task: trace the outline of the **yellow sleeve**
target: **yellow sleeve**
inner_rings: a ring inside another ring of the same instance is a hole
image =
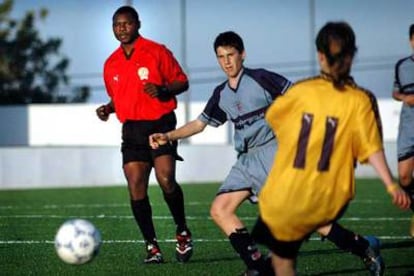
[[[289,110],[292,110],[292,106],[293,96],[292,98],[293,93],[291,93],[294,88],[291,88],[282,96],[277,97],[273,103],[270,106],[267,111],[265,115],[265,118],[270,127],[274,130],[278,128],[279,127],[281,122],[285,120],[282,119],[285,117],[289,118]]]
[[[370,155],[383,149],[382,139],[381,138],[379,122],[380,118],[377,118],[373,109],[373,104],[368,97],[364,95],[364,96],[358,105],[357,111],[355,113],[354,128],[355,126],[354,145],[354,150],[356,157],[360,163],[366,163],[368,158]]]

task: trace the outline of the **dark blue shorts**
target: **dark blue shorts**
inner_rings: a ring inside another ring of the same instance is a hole
[[[174,156],[176,160],[184,160],[177,154],[177,142],[169,143],[161,146],[157,149],[152,149],[149,144],[149,135],[155,133],[164,133],[169,131],[175,129],[177,123],[175,113],[171,113],[167,114],[157,120],[145,121],[126,121],[122,127],[122,142],[121,149],[123,160],[123,164],[136,161],[140,161],[152,163],[155,158],[162,155],[170,155]]]
[[[404,103],[401,110],[400,118],[398,134],[397,141],[397,146],[398,162],[403,161],[414,156],[414,106],[410,106]]]

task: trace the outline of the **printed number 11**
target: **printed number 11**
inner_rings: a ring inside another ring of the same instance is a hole
[[[329,171],[330,158],[333,150],[335,133],[336,133],[338,122],[338,118],[327,116],[325,122],[325,133],[319,161],[318,164],[318,171]],[[302,117],[302,121],[301,128],[298,141],[296,155],[294,161],[294,167],[300,169],[304,169],[306,162],[306,154],[310,136],[312,125],[314,119],[314,115],[309,113],[304,113]]]

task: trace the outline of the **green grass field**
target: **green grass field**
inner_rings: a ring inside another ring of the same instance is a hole
[[[69,189],[47,189],[0,191],[0,275],[188,275],[239,275],[244,269],[243,264],[235,254],[226,238],[209,218],[209,207],[217,189],[218,184],[184,184],[183,189],[185,194],[188,223],[192,231],[195,244],[194,254],[189,263],[181,264],[174,259],[174,237],[175,227],[158,187],[150,185],[150,198],[153,205],[154,221],[166,263],[161,265],[147,265],[141,264],[145,254],[141,236],[132,218],[126,187],[77,188]],[[386,263],[386,275],[414,275],[414,241],[408,234],[411,212],[401,211],[392,205],[389,197],[378,180],[357,180],[357,196],[341,221],[342,224],[364,235],[377,235],[382,241],[382,254]],[[103,241],[99,255],[90,263],[78,266],[64,264],[56,255],[53,242],[55,234],[60,224],[70,218],[84,218],[89,220],[100,229]],[[340,251],[327,241],[323,242],[315,235],[302,247],[298,262],[298,275],[368,275],[361,261],[353,255]],[[250,230],[257,215],[257,207],[246,202],[238,212]]]

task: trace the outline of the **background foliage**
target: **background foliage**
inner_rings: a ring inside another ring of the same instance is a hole
[[[6,105],[15,104],[48,103],[85,102],[89,96],[89,87],[85,86],[77,87],[68,94],[64,95],[58,92],[63,86],[69,84],[69,78],[66,73],[69,63],[69,59],[59,52],[63,41],[59,38],[54,38],[42,39],[36,27],[36,20],[44,20],[48,14],[48,9],[42,8],[37,12],[28,10],[22,19],[14,19],[10,16],[13,6],[13,0],[5,0],[0,5],[0,105]]]

